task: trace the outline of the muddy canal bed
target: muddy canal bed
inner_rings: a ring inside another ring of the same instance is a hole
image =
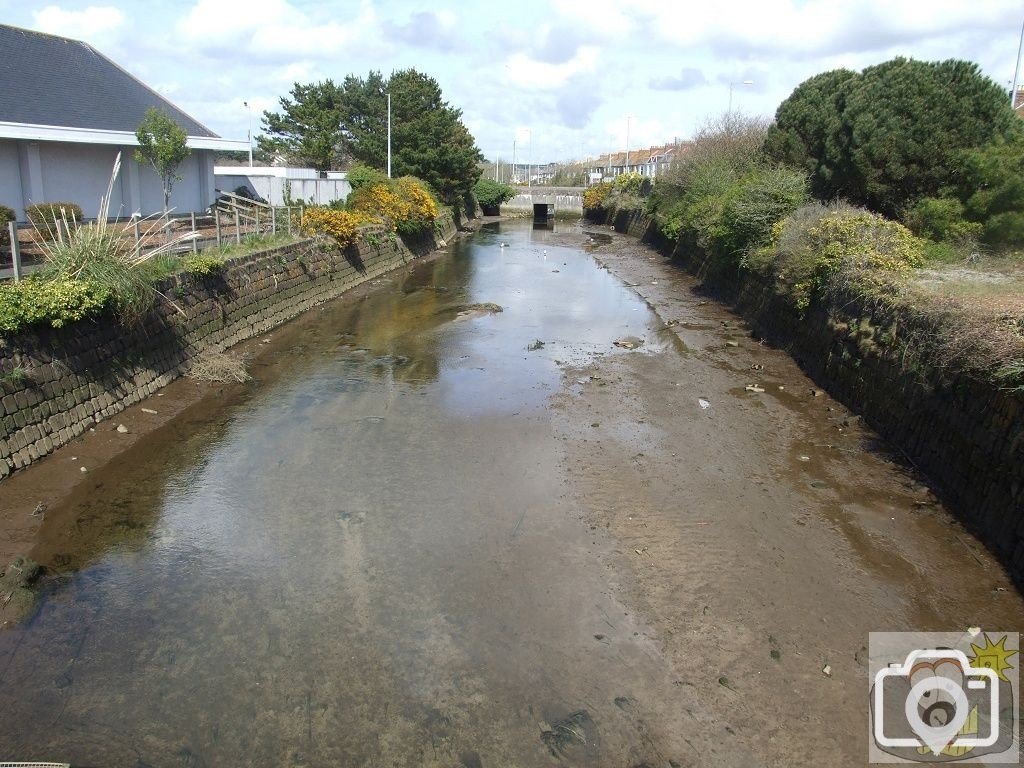
[[[556,231],[503,221],[454,246],[448,254],[304,316],[255,346],[249,384],[215,389],[74,485],[48,511],[29,551],[50,572],[32,620],[0,632],[0,760],[61,760],[77,765],[656,766],[856,765],[866,763],[866,668],[861,664],[868,631],[1024,627],[1022,601],[978,544],[951,521],[922,483],[840,407],[813,389],[788,357],[751,339],[738,319],[696,294],[686,279],[632,241],[566,225]],[[63,459],[72,446],[17,478],[25,495],[29,476]],[[765,393],[745,391],[754,371]]]

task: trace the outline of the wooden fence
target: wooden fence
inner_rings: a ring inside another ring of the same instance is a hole
[[[174,240],[180,243],[171,250],[180,253],[194,252],[231,243],[240,243],[249,236],[297,232],[304,206],[274,206],[217,190],[220,196],[211,213],[172,216],[161,222],[134,218],[111,222],[111,226],[123,227],[125,237],[132,238],[138,251],[144,253]],[[71,236],[71,229],[62,222],[52,230],[40,230],[32,225],[10,222],[7,226],[7,242],[0,247],[0,279],[21,280],[24,276],[42,268],[45,263],[45,247],[41,244],[42,238],[61,239]]]

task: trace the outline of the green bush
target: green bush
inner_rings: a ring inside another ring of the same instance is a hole
[[[17,220],[14,210],[6,206],[0,205],[0,246],[6,247],[9,243],[9,239],[8,224]]]
[[[365,188],[381,185],[387,185],[390,181],[386,173],[364,164],[358,163],[349,168],[346,178],[354,191]]]
[[[963,183],[961,189],[961,197],[965,202],[965,214],[968,219],[983,223],[982,238],[991,244],[1024,245],[1024,139],[1003,141],[997,141],[963,154]]]
[[[640,195],[645,177],[641,174],[636,172],[625,172],[615,177],[613,181],[614,189],[618,192],[636,195]]]
[[[1004,245],[1024,245],[1024,211],[1009,211],[993,215],[985,222],[982,234],[983,238],[986,242]]]
[[[482,178],[473,186],[473,194],[481,207],[485,209],[492,209],[496,208],[516,195],[516,190],[511,186],[499,183],[491,179]]]
[[[790,168],[779,167],[775,168],[758,168],[740,180],[727,191],[715,231],[715,249],[721,257],[732,263],[737,261],[750,249],[764,244],[770,238],[773,226],[807,202],[808,196],[806,175]]]
[[[866,291],[923,263],[924,243],[901,224],[864,210],[847,206],[829,207],[816,203],[802,208],[773,227],[773,242],[748,257],[747,266],[774,273],[778,291],[788,295],[795,309],[802,313],[822,291],[839,281]]]
[[[224,268],[224,262],[220,259],[212,255],[199,253],[186,257],[182,264],[184,272],[190,275],[201,278],[210,276],[221,273]]]
[[[961,242],[976,239],[982,232],[983,228],[980,223],[968,221],[965,217],[966,210],[963,203],[955,198],[945,197],[926,197],[917,201],[904,215],[904,222],[914,234],[936,241]]]
[[[59,328],[69,323],[100,314],[112,304],[113,294],[109,289],[94,282],[74,279],[45,279],[33,277],[19,282],[0,283],[0,334],[12,335],[34,325],[48,325],[54,328]]]
[[[75,203],[65,202],[54,202],[29,205],[26,209],[26,215],[29,222],[36,228],[45,232],[55,230],[58,222],[79,223],[83,220],[83,213],[81,207]]]

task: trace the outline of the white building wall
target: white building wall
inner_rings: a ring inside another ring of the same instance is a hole
[[[0,141],[0,204],[14,209],[19,217],[23,215],[22,206],[22,187],[17,148],[14,141]]]
[[[146,216],[161,212],[163,204],[160,180],[150,166],[137,164],[133,158],[134,148],[89,144],[77,144],[58,142],[34,142],[19,140],[0,140],[0,203],[13,208],[20,220],[25,221],[25,207],[33,203],[62,201],[80,204],[86,218],[96,218],[102,196],[106,193],[116,154],[122,152],[121,176],[115,187],[110,209],[110,216],[130,216],[134,211]],[[212,151],[194,149],[177,172],[183,178],[176,182],[172,191],[171,204],[175,214],[202,212],[212,203],[214,183]]]
[[[285,178],[257,173],[248,174],[244,167],[231,168],[231,173],[218,171],[215,177],[216,188],[225,192],[232,192],[239,187],[245,187],[272,205],[281,206],[286,204],[286,189],[294,203],[310,203],[324,205],[335,200],[346,200],[351,190],[351,185],[344,179],[296,178]]]

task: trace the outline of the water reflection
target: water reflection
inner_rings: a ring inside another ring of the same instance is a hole
[[[68,581],[49,590],[32,622],[0,636],[0,759],[58,759],[102,765],[343,765],[422,764],[428,748],[447,766],[471,752],[495,756],[498,764],[531,764],[547,754],[527,705],[555,712],[611,668],[642,669],[647,651],[626,644],[596,653],[582,625],[596,612],[621,613],[586,562],[560,495],[559,450],[548,426],[544,403],[560,383],[560,365],[614,352],[610,342],[623,335],[654,337],[655,319],[641,301],[579,250],[559,244],[554,230],[523,224],[489,226],[446,256],[398,276],[369,296],[334,303],[275,332],[273,347],[253,364],[254,381],[214,407],[187,412],[116,463],[93,474],[90,487],[49,516],[37,558],[68,573]],[[500,304],[502,313],[459,316],[460,309],[479,301]]]

